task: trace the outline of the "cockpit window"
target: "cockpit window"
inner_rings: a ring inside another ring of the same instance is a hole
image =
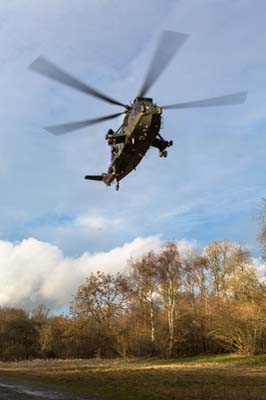
[[[136,114],[142,111],[142,108],[143,104],[139,102],[134,104],[134,108],[133,109],[135,114]]]

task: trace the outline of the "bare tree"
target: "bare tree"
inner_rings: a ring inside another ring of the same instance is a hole
[[[259,242],[260,242],[262,257],[265,263],[266,261],[266,198],[263,198],[261,202],[260,212],[259,215],[260,231],[258,237]]]
[[[168,242],[165,246],[159,257],[160,269],[160,287],[161,291],[167,311],[167,315],[169,335],[168,357],[171,357],[173,352],[174,338],[174,326],[177,304],[178,290],[180,289],[182,282],[182,265],[177,247],[175,243]]]
[[[85,283],[80,286],[72,302],[71,309],[72,314],[76,316],[81,316],[87,318],[91,316],[98,324],[105,324],[109,325],[110,321],[118,315],[124,307],[126,298],[126,279],[119,273],[115,276],[101,272],[97,272],[96,274],[91,274],[89,278],[87,278]]]
[[[158,258],[154,252],[150,252],[138,260],[131,260],[129,263],[130,270],[130,274],[131,292],[134,299],[147,306],[148,310],[148,315],[150,327],[151,353],[154,354],[155,350],[155,339],[156,341],[155,332],[155,298],[157,289],[158,281]]]
[[[231,280],[240,268],[243,271],[250,261],[250,253],[239,244],[237,243],[232,243],[225,240],[222,242],[217,242],[219,241],[212,242],[205,247],[204,252],[207,261],[207,265],[210,281],[210,289],[212,294],[223,297],[231,294],[230,285]]]

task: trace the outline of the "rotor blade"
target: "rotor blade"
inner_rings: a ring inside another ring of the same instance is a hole
[[[145,79],[143,83],[140,91],[138,96],[143,97],[158,78],[159,76],[174,57],[176,53],[181,47],[184,43],[188,37],[188,35],[172,31],[163,31],[159,40],[158,45],[151,62]]]
[[[112,104],[119,105],[127,108],[126,105],[110,97],[91,87],[72,76],[68,73],[49,61],[44,58],[45,57],[39,56],[29,67],[29,69],[46,77],[61,83],[72,88],[95,97]]]
[[[115,118],[125,113],[123,111],[122,113],[118,113],[110,115],[92,119],[74,122],[57,125],[45,127],[44,129],[51,133],[55,135],[59,135],[67,133],[76,130],[92,125],[103,122],[107,120]]]
[[[164,106],[161,108],[166,109],[179,109],[190,108],[207,107],[224,106],[242,104],[246,101],[248,93],[247,91],[242,91],[244,92],[240,92],[228,95],[217,97],[206,99],[190,102],[180,103],[169,105]]]

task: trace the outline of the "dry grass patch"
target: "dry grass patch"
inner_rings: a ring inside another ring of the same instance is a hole
[[[168,361],[151,359],[145,360],[141,359],[115,360],[41,360],[7,363],[0,363],[0,373],[15,376],[20,379],[30,379],[64,388],[79,393],[97,395],[112,399],[144,399],[203,400],[232,400],[236,399],[251,400],[266,400],[266,356],[255,357],[217,356],[215,357],[201,357]]]

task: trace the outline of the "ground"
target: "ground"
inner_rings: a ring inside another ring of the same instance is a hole
[[[266,356],[249,357],[230,355],[224,356],[200,357],[174,360],[138,359],[114,360],[66,360],[62,361],[54,360],[41,360],[22,362],[0,363],[0,398],[6,399],[2,393],[9,388],[2,385],[31,385],[37,392],[40,384],[49,386],[51,395],[45,393],[45,386],[41,386],[44,394],[38,398],[57,399],[79,399],[78,394],[83,398],[148,400],[155,399],[162,400],[166,399],[185,400],[232,400],[236,399],[247,400],[266,400]],[[65,390],[69,393],[77,393],[68,395],[61,394],[60,390]],[[24,400],[21,394],[19,399]],[[26,400],[34,397],[25,397]],[[8,399],[17,397],[5,397]]]
[[[41,400],[45,399],[52,400],[93,400],[93,397],[85,397],[71,394],[61,390],[57,390],[50,388],[46,385],[43,385],[36,382],[32,382],[10,378],[5,377],[3,378],[0,377],[0,396],[1,400]]]

